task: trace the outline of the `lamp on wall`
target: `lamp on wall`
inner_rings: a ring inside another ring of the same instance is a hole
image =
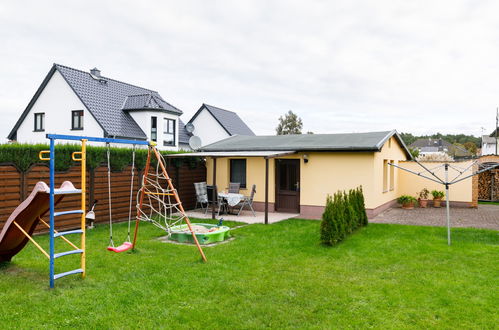
[[[303,154],[303,157],[304,163],[308,163],[309,162],[309,158],[308,154]]]

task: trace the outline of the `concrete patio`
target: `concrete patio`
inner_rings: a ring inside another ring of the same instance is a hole
[[[385,223],[428,226],[446,226],[446,212],[445,207],[439,208],[416,208],[412,210],[406,210],[399,207],[397,208],[391,208],[381,213],[377,216],[369,221],[373,223]],[[482,228],[499,230],[499,205],[479,205],[478,208],[473,208],[451,207],[450,211],[451,227],[465,227]]]
[[[217,219],[223,218],[224,220],[228,220],[242,222],[250,224],[264,223],[264,212],[255,212],[256,216],[253,216],[252,211],[243,210],[240,215],[226,214],[221,214],[220,216],[216,216]],[[299,214],[288,213],[268,212],[268,219],[269,223],[273,223],[277,222],[291,218],[297,217]],[[211,219],[211,210],[210,208],[205,216],[204,210],[197,209],[195,210],[185,211],[189,217],[201,219]]]

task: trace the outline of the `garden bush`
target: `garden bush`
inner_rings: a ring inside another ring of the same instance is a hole
[[[368,220],[365,208],[363,192],[361,187],[349,191],[348,193],[339,191],[332,196],[328,194],[324,212],[322,216],[322,220],[320,230],[320,238],[322,243],[326,245],[334,245],[345,239],[348,235],[353,233],[357,228],[368,225]]]

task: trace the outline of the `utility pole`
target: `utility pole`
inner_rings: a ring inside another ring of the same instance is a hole
[[[499,108],[496,108],[496,126],[495,133],[496,151],[496,157],[498,154],[498,140],[499,122]]]

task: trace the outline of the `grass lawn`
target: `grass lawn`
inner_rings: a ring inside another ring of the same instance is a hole
[[[499,202],[485,201],[478,201],[478,204],[487,205],[499,205]]]
[[[311,327],[324,328],[495,328],[499,323],[497,305],[499,298],[499,237],[497,231],[473,229],[453,229],[453,246],[447,246],[445,228],[371,224],[335,247],[330,248],[319,245],[319,221],[289,220],[270,225],[252,225],[234,230],[235,241],[205,249],[209,262],[202,264],[195,247],[161,243],[155,239],[164,233],[149,224],[141,224],[137,251],[117,254],[106,251],[107,229],[104,224],[88,233],[88,275],[85,281],[76,276],[56,280],[56,289],[48,290],[48,261],[30,244],[9,264],[0,266],[0,328],[76,327],[81,328],[154,328],[162,327],[209,328]],[[59,259],[60,271],[77,268],[77,257],[70,256]],[[125,235],[126,223],[114,227],[115,236]],[[38,236],[37,241],[47,244],[48,236]]]

